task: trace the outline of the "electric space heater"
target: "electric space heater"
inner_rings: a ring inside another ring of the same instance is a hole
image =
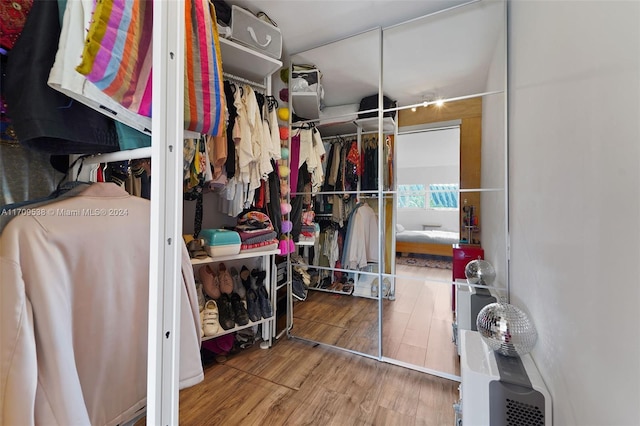
[[[493,351],[483,340],[478,331],[460,330],[461,360],[460,359],[462,381],[460,389],[461,402],[455,405],[462,407],[460,424],[467,426],[500,426],[504,425],[521,426],[552,426],[552,407],[550,395],[535,364],[529,354],[518,357],[507,357]]]

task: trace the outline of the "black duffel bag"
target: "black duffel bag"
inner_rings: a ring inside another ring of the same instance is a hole
[[[370,96],[364,97],[360,102],[359,111],[365,111],[379,108],[378,107],[378,93]],[[396,101],[393,100],[386,96],[383,96],[383,108],[385,109],[392,108],[396,107]],[[377,117],[377,111],[371,111],[373,112],[361,113],[358,114],[358,118],[370,118]],[[384,117],[395,117],[395,111],[388,111],[384,113]]]

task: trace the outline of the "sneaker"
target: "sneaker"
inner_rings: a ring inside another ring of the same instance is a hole
[[[307,289],[304,285],[300,280],[296,279],[292,280],[292,293],[295,298],[302,301],[306,300],[307,296]]]
[[[204,336],[208,337],[213,336],[219,332],[218,312],[218,308],[216,302],[210,299],[206,303],[203,311],[202,312],[202,328]]]
[[[224,330],[228,330],[235,327],[235,317],[233,308],[229,294],[223,293],[218,300],[219,318],[219,322],[221,326]]]
[[[230,297],[231,304],[234,312],[235,323],[242,326],[249,323],[249,316],[247,311],[240,297],[237,293],[232,293]]]

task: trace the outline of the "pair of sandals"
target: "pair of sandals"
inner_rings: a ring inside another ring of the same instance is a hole
[[[223,263],[218,264],[218,272],[216,273],[209,263],[199,269],[199,276],[202,283],[204,292],[211,298],[216,300],[220,298],[222,294],[231,294],[234,290],[234,281],[229,271]]]

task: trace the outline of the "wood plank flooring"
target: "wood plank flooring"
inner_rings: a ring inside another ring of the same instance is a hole
[[[284,336],[269,349],[260,349],[258,344],[229,358],[222,364],[214,363],[205,367],[205,381],[180,392],[180,425],[392,425],[452,425],[454,421],[453,403],[457,401],[459,383],[336,349]],[[451,337],[450,287],[441,282],[449,279],[451,271],[398,265],[397,273],[405,278],[396,280],[396,300],[383,302],[383,355],[407,363],[459,375],[459,363]],[[377,300],[310,291],[307,301],[295,303],[292,334],[365,353],[377,354],[378,334]],[[136,426],[146,424],[143,418]]]
[[[452,405],[458,398],[457,383],[336,349],[299,340],[282,338],[269,349],[260,349],[257,345],[229,358],[223,365],[215,363],[205,368],[205,381],[180,392],[180,425],[368,425],[452,425],[454,421]],[[145,425],[144,419],[137,424]]]

